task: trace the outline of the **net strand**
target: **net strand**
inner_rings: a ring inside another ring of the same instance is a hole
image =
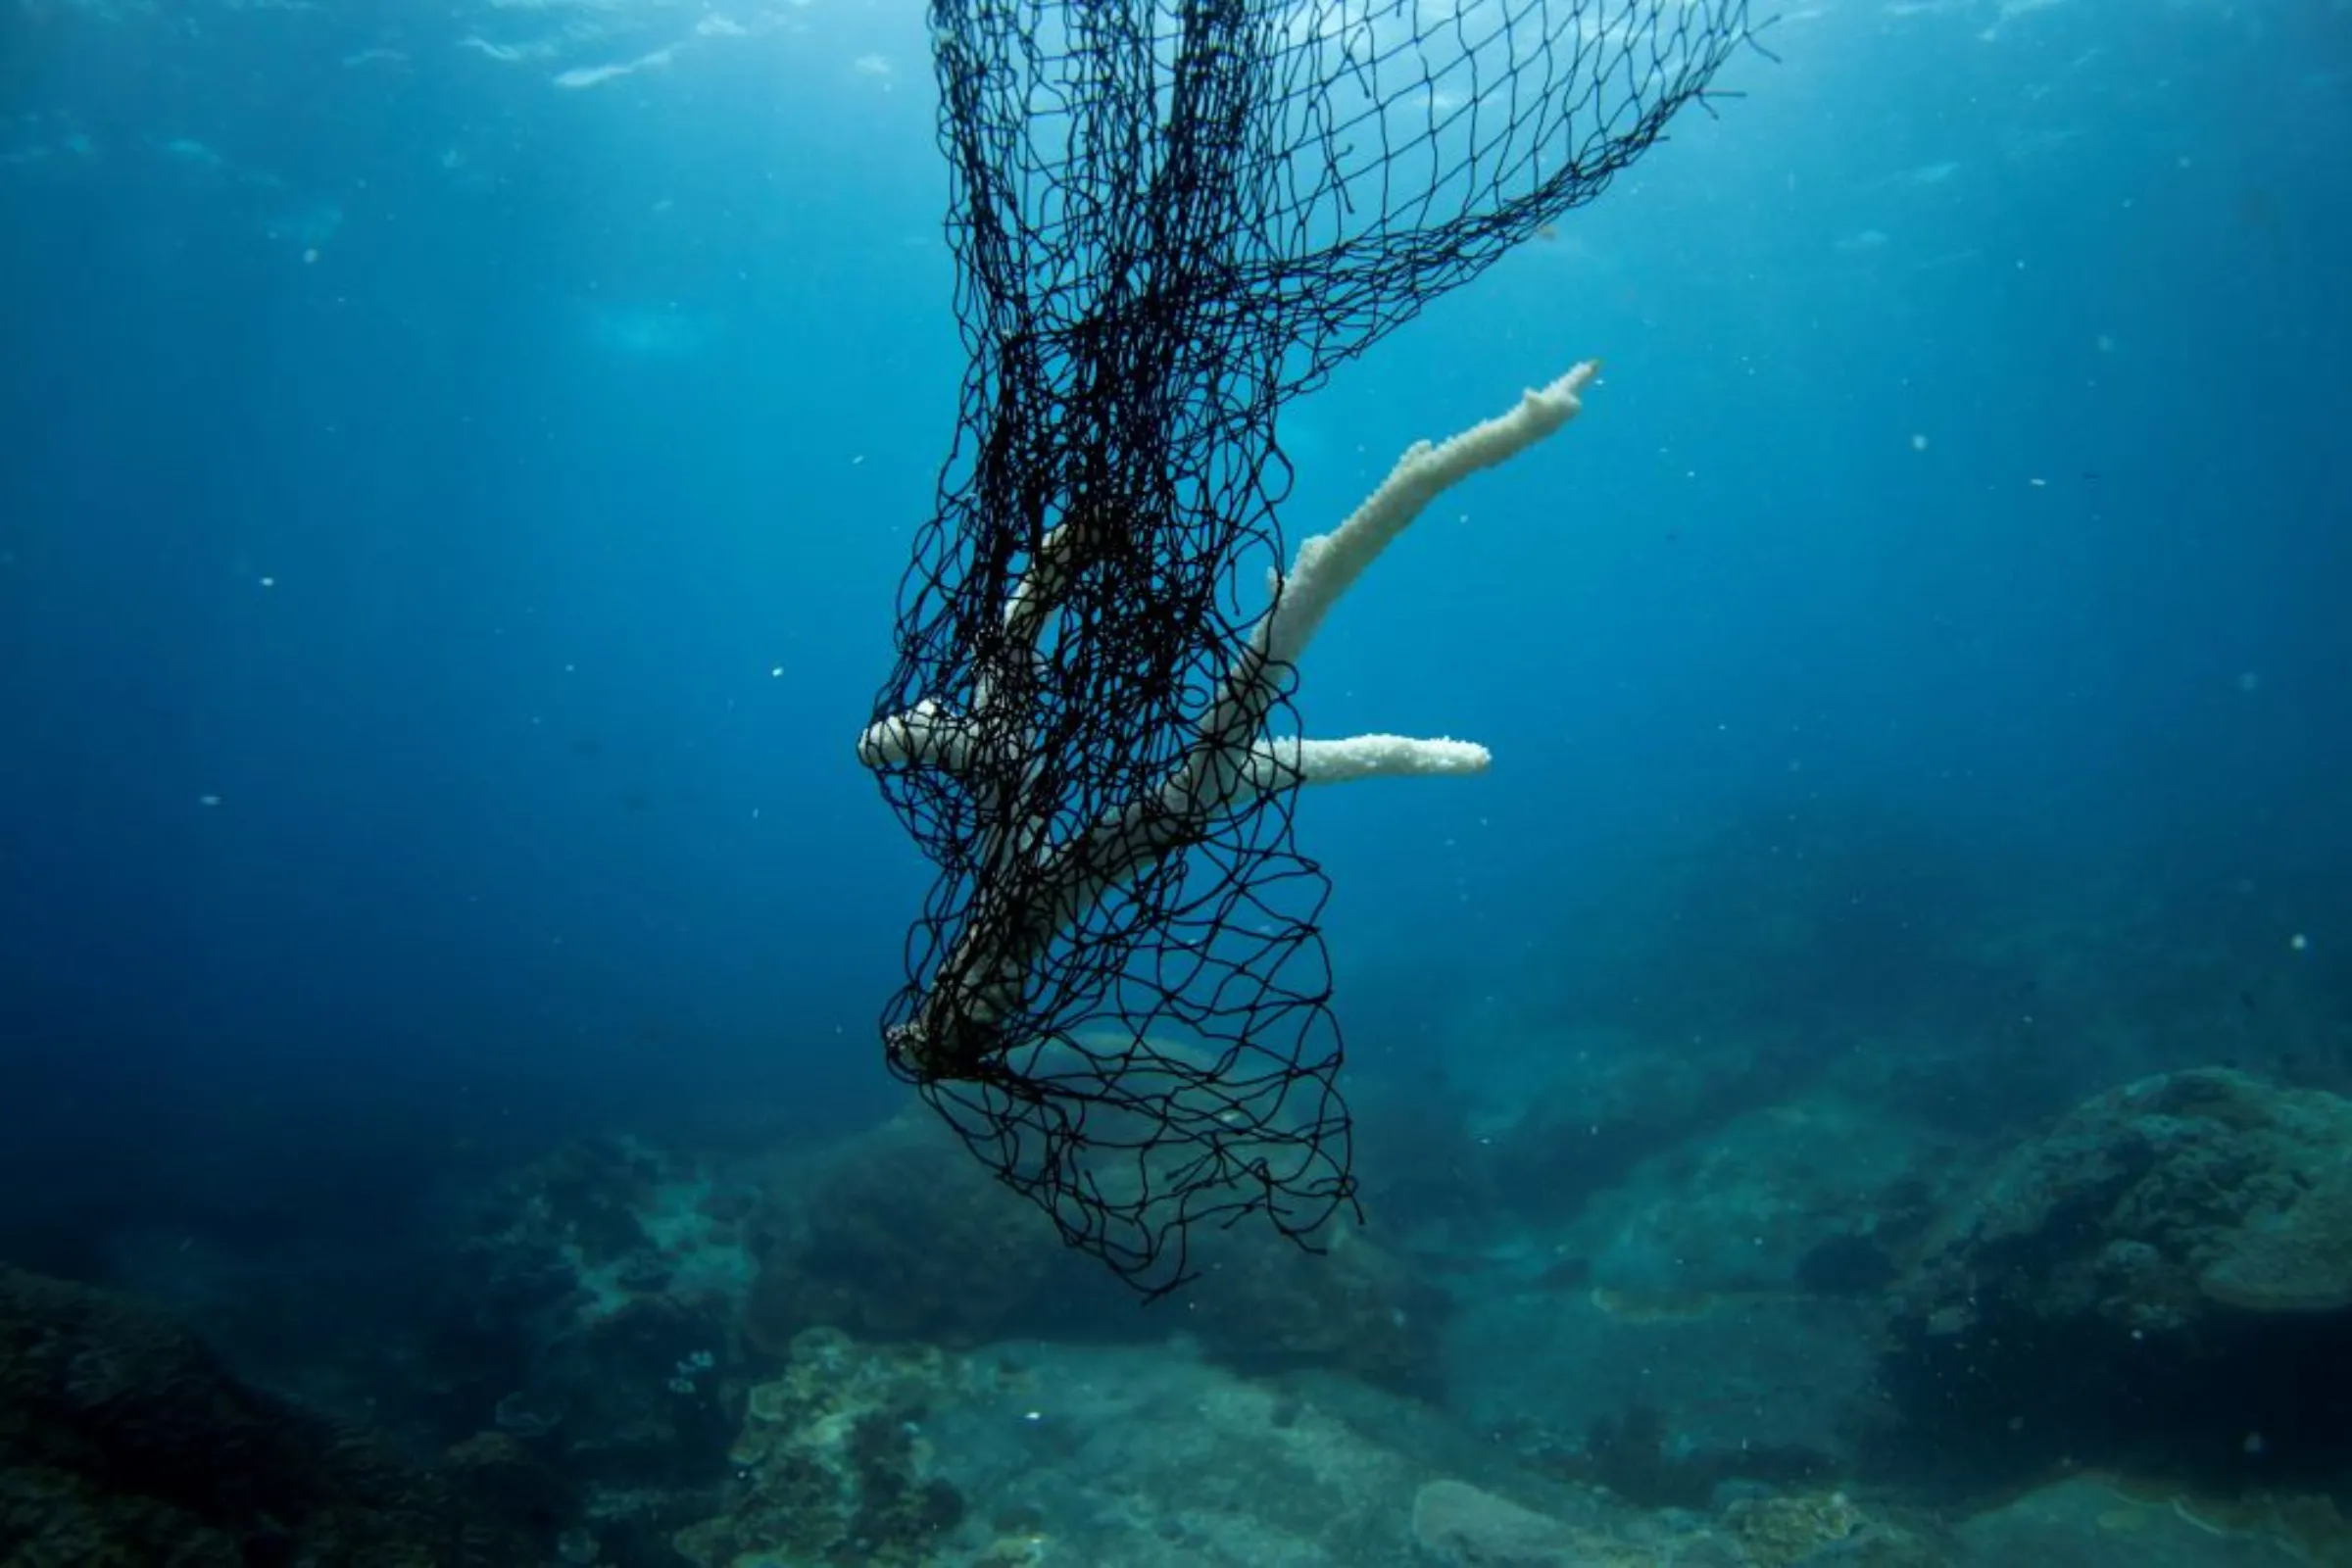
[[[873,717],[924,737],[878,770],[886,797],[938,874],[906,948],[907,980],[883,1016],[890,1060],[995,1172],[1048,1213],[1063,1238],[1150,1295],[1192,1275],[1191,1231],[1257,1216],[1306,1247],[1355,1197],[1329,962],[1319,928],[1330,887],[1294,839],[1295,788],[1241,788],[1232,762],[1290,713],[1291,671],[1250,664],[1270,573],[1284,563],[1276,513],[1292,481],[1275,437],[1279,410],[1541,228],[1600,194],[1707,85],[1746,29],[1744,0],[935,0],[930,11],[966,372],[954,444],[899,599],[895,665]]]

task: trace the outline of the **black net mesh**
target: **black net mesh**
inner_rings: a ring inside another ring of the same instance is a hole
[[[1282,552],[1274,512],[1290,481],[1275,436],[1280,407],[1537,229],[1598,194],[1709,81],[1745,30],[1744,0],[935,0],[931,11],[968,374],[936,517],[922,530],[899,605],[897,668],[878,698],[866,758],[939,876],[906,951],[908,982],[884,1018],[890,1058],[990,1166],[1048,1212],[1065,1237],[1149,1293],[1184,1280],[1191,1229],[1259,1215],[1302,1243],[1352,1199],[1348,1115],[1333,1082],[1342,1054],[1318,923],[1328,887],[1293,840],[1294,780],[1248,767],[1250,746],[1289,721],[1290,671],[1259,660],[1251,638]]]

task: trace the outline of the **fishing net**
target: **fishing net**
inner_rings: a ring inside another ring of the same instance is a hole
[[[938,876],[906,947],[907,982],[883,1018],[888,1058],[993,1170],[1048,1212],[1064,1238],[1151,1295],[1189,1277],[1195,1230],[1259,1216],[1303,1246],[1354,1199],[1329,963],[1318,929],[1328,884],[1293,839],[1297,780],[1265,760],[1269,723],[1290,719],[1291,673],[1251,639],[1282,553],[1275,513],[1291,482],[1275,434],[1283,404],[1606,185],[1659,136],[1745,34],[1744,0],[935,0],[930,9],[967,374],[935,516],[921,531],[898,606],[897,662],[860,749]]]

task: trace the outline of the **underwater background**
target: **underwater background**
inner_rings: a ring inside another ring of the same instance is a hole
[[[1490,775],[1309,793],[1298,833],[1337,889],[1327,914],[1368,1223],[1321,1258],[1242,1233],[1184,1297],[1140,1309],[969,1160],[884,1069],[875,1026],[930,878],[851,750],[891,661],[892,603],[946,455],[961,372],[923,9],[912,4],[506,0],[459,5],[9,2],[0,16],[0,1561],[2274,1564],[2352,1557],[2352,7],[2339,0],[1837,0],[1788,7],[1616,185],[1283,414],[1292,543],[1344,517],[1411,441],[1462,429],[1590,355],[1607,371],[1571,429],[1445,498],[1332,617],[1300,687],[1313,731],[1468,735],[1494,748]]]

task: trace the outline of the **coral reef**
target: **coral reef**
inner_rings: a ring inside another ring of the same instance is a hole
[[[806,1187],[776,1194],[758,1229],[760,1269],[746,1311],[747,1337],[766,1354],[784,1352],[807,1328],[829,1325],[863,1340],[921,1342],[958,1348],[1022,1336],[1157,1340],[1180,1327],[1217,1358],[1259,1370],[1310,1364],[1341,1368],[1392,1388],[1427,1390],[1434,1384],[1445,1300],[1354,1229],[1335,1228],[1327,1254],[1304,1254],[1279,1237],[1247,1228],[1202,1236],[1195,1246],[1202,1276],[1175,1302],[1147,1310],[1070,1254],[1023,1206],[928,1120],[909,1113],[846,1145]]]
[[[739,1481],[727,1510],[678,1533],[676,1549],[703,1568],[786,1568],[790,1565],[859,1564],[882,1568],[925,1563],[966,1514],[963,1494],[934,1472],[922,1425],[934,1400],[946,1393],[951,1363],[936,1350],[897,1351],[861,1347],[836,1330],[811,1329],[797,1337],[784,1374],[752,1390],[742,1431],[730,1454]]]
[[[2352,1454],[2352,1102],[2318,1091],[2284,1090],[2233,1071],[2206,1069],[2150,1077],[2094,1098],[2000,1161],[1972,1196],[1934,1228],[1894,1298],[1894,1341],[1882,1371],[1912,1440],[1998,1472],[2025,1473],[2062,1459],[2138,1467],[2230,1483],[2326,1476]]]
[[[1840,1491],[1736,1498],[1723,1510],[1723,1530],[1740,1544],[1744,1562],[1755,1568],[1795,1568],[1799,1565],[1838,1563],[1853,1568],[1939,1568],[1949,1557],[1929,1536],[1888,1519]]]
[[[0,1560],[26,1568],[235,1568],[258,1563],[339,1563],[361,1568],[494,1568],[537,1560],[543,1541],[463,1496],[448,1478],[415,1467],[369,1434],[318,1419],[233,1379],[210,1352],[172,1320],[137,1302],[88,1288],[0,1266]]]
[[[769,1354],[784,1353],[805,1329],[833,1326],[860,1339],[929,1342],[954,1347],[1049,1327],[1074,1300],[1107,1305],[1112,1296],[1072,1265],[1053,1234],[927,1117],[911,1111],[844,1145],[805,1185],[774,1193],[755,1230],[759,1267],[745,1320],[753,1343]]]
[[[1443,1393],[1441,1332],[1451,1303],[1403,1263],[1350,1225],[1334,1226],[1326,1253],[1309,1255],[1257,1233],[1228,1232],[1203,1241],[1198,1248],[1205,1272],[1182,1303],[1184,1326],[1210,1358],[1242,1369],[1274,1371],[1309,1365],[1344,1372],[1372,1386],[1436,1398]]]
[[[460,1447],[500,1493],[549,1500],[543,1471],[563,1476],[575,1553],[623,1554],[631,1542],[665,1541],[678,1524],[706,1510],[735,1427],[748,1371],[738,1324],[751,1278],[743,1239],[747,1195],[688,1157],[623,1137],[574,1139],[513,1173],[474,1206],[426,1315],[429,1361],[438,1367],[431,1430],[465,1435]]]

